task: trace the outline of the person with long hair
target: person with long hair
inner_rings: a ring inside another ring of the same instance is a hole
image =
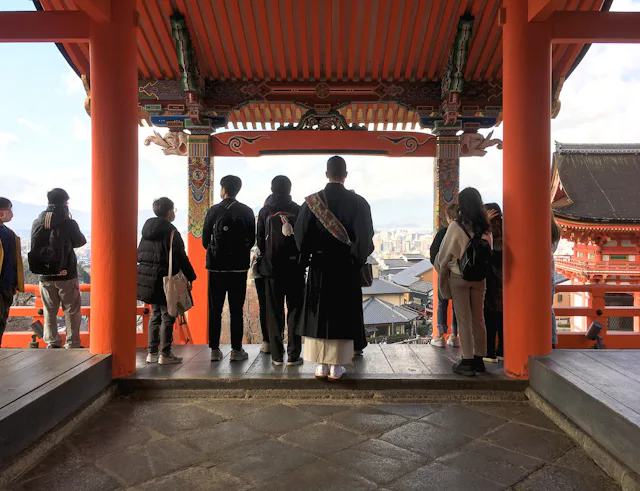
[[[477,373],[486,371],[482,358],[486,355],[487,343],[484,315],[484,300],[486,288],[486,280],[470,281],[463,279],[459,264],[472,238],[478,234],[491,245],[491,240],[489,223],[480,193],[474,188],[467,188],[459,193],[456,220],[450,224],[442,243],[436,261],[436,268],[439,273],[439,287],[444,298],[452,298],[455,306],[463,358],[453,365],[453,373],[474,377]]]
[[[502,226],[503,220],[501,207],[496,203],[489,203],[485,205],[490,225],[490,229],[493,242],[493,246],[489,271],[487,278],[487,285],[484,306],[484,315],[487,334],[487,351],[484,362],[496,363],[503,358],[504,349],[503,336],[503,272],[502,255],[503,235]]]
[[[555,263],[554,256],[561,238],[561,230],[552,211],[551,214],[551,227],[552,249],[552,255],[551,259],[552,267],[552,349],[558,344],[556,315],[553,308],[553,304],[555,293],[555,281],[554,277],[555,269]]]

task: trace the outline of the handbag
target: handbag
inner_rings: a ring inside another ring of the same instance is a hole
[[[330,210],[325,202],[324,193],[320,192],[312,195],[306,198],[307,204],[320,223],[331,235],[342,243],[348,246],[352,246],[352,243],[344,226]],[[359,271],[360,287],[370,287],[373,283],[373,273],[371,264],[365,263]]]
[[[173,276],[173,243],[175,230],[171,232],[170,240],[169,263],[168,276],[163,277],[163,287],[167,302],[167,311],[170,316],[177,317],[192,308],[193,302],[189,290],[189,283],[187,279],[181,271]]]

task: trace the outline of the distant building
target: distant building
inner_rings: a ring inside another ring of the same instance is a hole
[[[374,277],[373,282],[371,287],[362,287],[363,301],[373,297],[380,299],[395,306],[400,306],[409,301],[410,290],[385,279]]]
[[[404,334],[408,332],[406,328],[415,325],[421,317],[420,313],[410,309],[400,306],[394,305],[379,298],[371,297],[363,302],[363,311],[365,328],[368,336],[386,336],[396,334]]]
[[[567,144],[557,143],[553,166],[551,201],[556,218],[562,229],[563,238],[575,243],[572,257],[556,257],[556,270],[575,284],[600,283],[626,285],[640,284],[640,195],[638,191],[640,180],[640,144]],[[607,305],[622,306],[640,305],[640,294],[623,294],[610,294],[605,299]],[[610,318],[608,328],[613,330],[640,331],[640,320],[631,318]],[[589,294],[573,293],[571,306],[590,306],[592,301]],[[572,330],[581,331],[587,328],[585,318],[575,318],[572,323]]]
[[[430,308],[432,303],[433,279],[433,267],[431,263],[428,259],[424,259],[398,273],[390,276],[389,280],[410,290],[409,299],[409,303],[419,305]]]

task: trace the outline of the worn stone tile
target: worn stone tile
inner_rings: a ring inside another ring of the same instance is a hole
[[[298,446],[317,455],[325,455],[337,452],[366,440],[364,436],[353,432],[330,423],[318,423],[295,431],[280,437],[281,441]]]
[[[189,431],[176,438],[181,442],[198,449],[208,455],[215,457],[219,457],[219,452],[232,447],[238,447],[264,439],[266,435],[242,425],[231,421],[227,421],[208,428]]]
[[[157,407],[150,411],[142,418],[136,417],[135,425],[152,428],[162,434],[170,436],[189,430],[196,429],[200,429],[210,427],[224,420],[223,417],[194,405],[166,405]]]
[[[80,465],[67,465],[63,462],[56,465],[51,466],[48,473],[33,477],[29,474],[25,475],[26,479],[14,484],[11,489],[18,491],[85,491],[89,490],[94,491],[108,491],[120,488],[120,483],[115,479],[96,467],[94,464],[85,462]]]
[[[414,422],[395,429],[388,432],[381,436],[380,439],[406,449],[414,451],[431,458],[435,459],[452,451],[469,442],[468,438],[452,431],[421,422]]]
[[[573,441],[565,435],[511,422],[482,438],[490,443],[546,461],[551,461],[561,455],[574,446]]]
[[[514,490],[519,491],[616,491],[620,489],[609,477],[605,478],[601,477],[597,478],[587,473],[577,472],[571,469],[554,465],[547,465],[531,475],[522,482],[515,485]]]
[[[94,461],[105,455],[115,452],[120,452],[133,445],[137,445],[149,442],[152,438],[152,434],[146,429],[118,421],[118,424],[112,424],[112,421],[97,418],[91,420],[66,440],[87,460]]]
[[[504,486],[471,474],[467,474],[453,468],[434,462],[423,467],[399,479],[390,488],[400,491],[442,491],[446,490],[483,491],[501,491]]]
[[[35,467],[28,472],[28,476],[29,478],[43,475],[48,473],[59,466],[66,468],[74,468],[89,462],[83,458],[82,454],[78,452],[67,443],[63,441],[63,442],[52,449],[45,457],[41,459]]]
[[[609,479],[609,475],[593,461],[582,449],[575,447],[557,459],[552,464],[563,467],[591,476],[596,479],[602,478]]]
[[[408,420],[404,417],[388,413],[372,407],[366,406],[346,412],[340,413],[330,419],[333,422],[353,431],[365,434],[379,434],[406,423]]]
[[[544,465],[544,461],[513,452],[500,447],[477,441],[464,446],[455,452],[437,460],[441,463],[467,473],[475,475],[509,486],[514,484],[538,468]]]
[[[424,464],[430,459],[419,454],[405,449],[379,439],[371,439],[373,440],[368,440],[352,448],[376,455],[383,457],[387,457],[407,461],[411,461]]]
[[[196,401],[196,405],[206,410],[211,411],[226,419],[233,419],[249,413],[254,412],[272,405],[272,401],[240,400],[228,400],[206,399],[203,399]]]
[[[406,404],[389,404],[374,406],[383,411],[405,417],[411,419],[420,419],[439,410],[444,406],[441,404],[424,404],[408,403]]]
[[[531,407],[528,402],[519,402],[515,401],[510,403],[500,402],[476,402],[465,404],[469,408],[491,414],[508,420],[512,419],[525,410]]]
[[[201,491],[225,491],[229,489],[236,491],[245,491],[249,489],[250,485],[244,481],[236,477],[216,469],[209,469],[198,466],[194,466],[150,481],[136,487],[134,491],[173,491],[178,490]]]
[[[317,404],[319,405],[311,404],[297,404],[295,407],[306,412],[309,412],[319,417],[326,417],[331,416],[338,413],[350,410],[353,407],[345,405],[333,405]]]
[[[130,486],[145,482],[151,479],[174,472],[179,469],[190,466],[203,459],[201,455],[169,439],[162,439],[144,445],[134,446],[123,451],[105,456],[97,462],[98,466],[116,476]]]
[[[322,461],[306,465],[291,473],[276,482],[265,483],[254,490],[259,491],[360,491],[364,491],[378,489],[375,483],[368,481],[360,476],[356,476],[345,470],[340,467]]]
[[[534,407],[528,406],[522,409],[523,411],[512,418],[513,421],[553,431],[560,433],[564,432],[540,411]]]
[[[133,424],[148,425],[151,417],[156,414],[165,412],[172,413],[188,405],[187,403],[173,399],[151,399],[147,400],[125,399],[116,399],[104,408],[104,414],[118,418]],[[103,413],[99,413],[100,419],[104,419]]]
[[[477,411],[461,405],[453,405],[445,407],[439,411],[424,418],[421,420],[447,428],[457,433],[473,438],[477,438],[498,427],[506,423],[506,420],[490,414]]]
[[[361,476],[370,481],[382,484],[388,483],[408,473],[420,465],[420,463],[385,457],[352,448],[330,455],[328,459],[350,471],[354,474]]]
[[[267,480],[272,480],[279,475],[287,473],[306,464],[319,460],[316,456],[299,448],[293,447],[274,440],[269,440],[250,447],[234,450],[224,456],[224,463],[217,468],[231,475],[239,476],[243,479],[257,483]]]
[[[302,427],[312,423],[318,419],[315,415],[281,404],[279,404],[248,415],[244,416],[237,421],[244,425],[246,425],[256,430],[273,435],[279,435]]]

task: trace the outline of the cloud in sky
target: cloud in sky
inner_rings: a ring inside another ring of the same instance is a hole
[[[40,204],[47,189],[56,186],[67,186],[75,209],[90,210],[90,174],[91,168],[90,123],[83,106],[86,95],[81,82],[53,44],[0,44],[0,56],[13,70],[0,80],[0,91],[3,95],[3,113],[16,116],[0,120],[0,195],[9,194],[16,200]],[[640,45],[594,45],[564,86],[561,96],[562,108],[557,119],[552,122],[552,140],[567,142],[640,142],[640,82]],[[398,202],[398,216],[407,212],[408,202],[424,211],[425,225],[430,226],[433,197],[433,159],[349,156],[349,185],[373,203]],[[240,197],[251,206],[258,207],[269,193],[270,180],[277,174],[287,174],[292,180],[294,198],[299,201],[323,185],[326,156],[272,156],[255,159],[233,158],[214,158],[215,183],[225,174],[238,174],[245,183]],[[178,215],[186,214],[188,198],[187,179],[187,158],[163,155],[158,146],[145,147],[142,142],[153,130],[142,127],[139,131],[139,207],[148,210],[154,198],[165,195],[172,197],[180,211]],[[463,159],[461,165],[461,186],[476,186],[486,201],[502,201],[502,151],[492,148],[484,158]],[[640,0],[616,0],[612,6],[618,10],[640,10]],[[493,137],[502,138],[502,128],[497,128]],[[214,191],[217,197],[219,190],[216,184]]]

